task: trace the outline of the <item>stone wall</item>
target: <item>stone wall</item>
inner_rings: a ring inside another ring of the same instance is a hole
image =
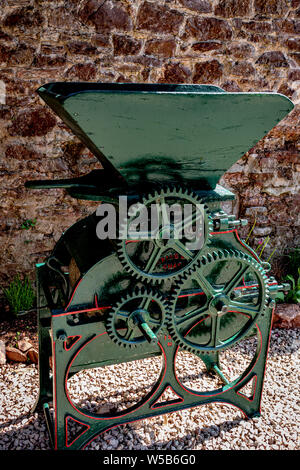
[[[41,261],[51,249],[63,230],[80,218],[94,210],[96,203],[73,200],[62,190],[29,191],[24,189],[24,182],[29,179],[64,178],[82,175],[99,166],[95,158],[68,130],[41,101],[34,91],[42,84],[52,81],[78,81],[172,83],[212,83],[230,91],[277,91],[288,96],[297,104],[299,100],[300,70],[300,0],[155,0],[77,0],[0,0],[0,79],[6,88],[6,102],[0,106],[0,164],[1,180],[0,245],[0,281],[3,286],[18,272],[26,272],[33,276],[35,262]],[[239,216],[258,219],[250,241],[255,246],[269,235],[271,239],[265,251],[267,256],[277,247],[274,257],[278,259],[290,248],[299,244],[299,176],[300,172],[299,149],[299,106],[258,145],[241,158],[224,176],[220,182],[237,193],[237,201],[233,209]],[[34,221],[32,225],[26,230],[25,220]]]

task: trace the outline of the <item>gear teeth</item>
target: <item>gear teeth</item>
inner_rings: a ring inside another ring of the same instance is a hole
[[[204,266],[209,262],[207,256],[203,256],[200,262],[200,265],[204,265]]]
[[[137,279],[156,285],[159,285],[167,279],[178,280],[182,278],[183,274],[191,269],[195,270],[196,264],[203,249],[211,243],[213,228],[213,224],[208,207],[198,195],[187,188],[184,188],[180,186],[170,187],[168,186],[159,190],[155,190],[153,194],[148,194],[148,196],[142,196],[141,199],[144,205],[151,204],[152,201],[160,197],[175,197],[184,199],[185,198],[190,202],[203,205],[205,222],[205,240],[201,249],[197,252],[192,260],[184,267],[180,268],[172,273],[160,274],[149,274],[145,272],[131,261],[126,251],[126,244],[125,240],[121,239],[118,240],[117,252],[121,263],[127,271]],[[126,229],[126,226],[124,223],[121,227],[122,231]]]
[[[158,291],[144,287],[140,288],[136,287],[131,294],[127,294],[121,298],[121,299],[112,310],[109,315],[106,324],[106,330],[110,338],[118,345],[123,347],[136,348],[139,344],[143,344],[146,339],[139,342],[125,340],[118,336],[117,332],[114,327],[114,323],[115,315],[119,308],[120,308],[129,301],[140,297],[149,298],[149,296],[159,304],[161,310],[162,320],[161,324],[155,332],[156,333],[170,320],[171,312],[169,304],[167,303],[162,294]]]
[[[268,308],[269,296],[270,290],[268,286],[268,282],[269,278],[265,275],[264,271],[259,263],[249,255],[239,250],[229,249],[221,249],[202,256],[193,267],[188,270],[175,285],[174,292],[169,300],[171,314],[168,317],[167,327],[173,339],[178,346],[192,353],[209,352],[205,346],[202,347],[198,345],[194,346],[187,342],[184,335],[176,328],[176,318],[174,314],[178,297],[187,279],[204,266],[209,266],[209,265],[227,258],[236,259],[251,266],[256,274],[259,282],[261,293],[260,310],[246,330],[233,336],[233,340],[225,345],[220,345],[220,347],[213,349],[215,351],[224,350],[231,347],[237,342],[242,340],[253,328],[255,324]]]
[[[137,286],[134,288],[134,293],[137,297],[139,293],[139,290]],[[143,292],[144,294],[143,290],[143,288],[140,293],[142,294]]]

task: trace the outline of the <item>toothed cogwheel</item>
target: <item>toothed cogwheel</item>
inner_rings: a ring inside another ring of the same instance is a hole
[[[138,239],[134,239],[134,235],[126,239],[118,240],[118,252],[120,260],[125,269],[137,278],[154,284],[169,279],[177,279],[197,262],[204,247],[208,244],[213,228],[213,223],[207,206],[194,192],[180,188],[168,188],[143,198],[142,205],[138,204],[132,211],[127,225],[123,225],[122,230],[132,227],[134,222],[143,210],[150,211],[152,204],[160,208],[155,227],[151,232],[147,229],[139,232]],[[197,231],[193,232],[196,225]],[[153,215],[151,221],[153,225]]]
[[[227,250],[217,250],[202,256],[193,272],[186,273],[183,279],[178,283],[170,303],[172,312],[168,326],[171,336],[179,346],[193,353],[199,353],[225,350],[241,340],[253,330],[260,316],[265,314],[269,299],[268,279],[262,266],[252,257],[238,250]]]
[[[119,301],[109,314],[106,324],[107,333],[115,343],[121,346],[131,348],[148,342],[153,344],[157,343],[157,334],[161,328],[165,325],[168,316],[169,308],[168,304],[164,299],[162,295],[150,289],[136,289],[133,293],[128,294]]]

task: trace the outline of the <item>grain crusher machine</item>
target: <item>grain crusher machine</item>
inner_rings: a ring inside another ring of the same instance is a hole
[[[99,201],[99,210],[78,221],[64,232],[48,258],[37,266],[39,357],[39,394],[35,407],[43,407],[52,444],[55,449],[86,449],[99,434],[118,425],[215,402],[237,406],[249,418],[259,415],[275,295],[285,287],[268,275],[269,267],[238,235],[238,228],[247,222],[223,211],[224,203],[235,199],[234,194],[218,184],[220,177],[294,108],[288,97],[274,93],[229,93],[216,86],[194,85],[81,83],[58,83],[47,84],[39,88],[38,94],[98,159],[103,167],[78,178],[49,181],[28,181],[26,188],[64,188],[73,198]],[[230,353],[233,367],[239,362],[233,354],[247,340],[255,342],[253,354],[244,369],[231,377],[221,359]],[[85,375],[90,387],[77,388],[78,394],[90,393],[92,406],[74,396],[71,385],[74,376],[100,370],[100,380],[96,388],[93,375]],[[105,218],[101,208],[113,208],[110,219],[112,236],[98,236]],[[147,388],[136,379],[130,383],[130,368],[152,377]],[[219,383],[206,389],[196,384],[206,374]],[[114,378],[120,366],[128,388],[122,403],[120,376]],[[108,370],[112,385],[109,389],[101,379],[101,373]],[[148,226],[153,207],[160,207],[155,224]],[[135,237],[129,229],[144,212],[139,232],[135,223]],[[187,205],[190,213],[180,220],[174,216]],[[126,203],[130,209],[124,219],[120,206]],[[173,213],[165,214],[163,208],[177,206]],[[179,369],[182,363],[187,367],[184,372]]]

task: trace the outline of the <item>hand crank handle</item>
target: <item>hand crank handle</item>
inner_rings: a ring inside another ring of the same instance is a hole
[[[157,344],[158,340],[157,336],[155,334],[149,326],[145,321],[142,315],[138,314],[135,319],[137,323],[139,328],[146,338],[149,343],[152,344]]]

